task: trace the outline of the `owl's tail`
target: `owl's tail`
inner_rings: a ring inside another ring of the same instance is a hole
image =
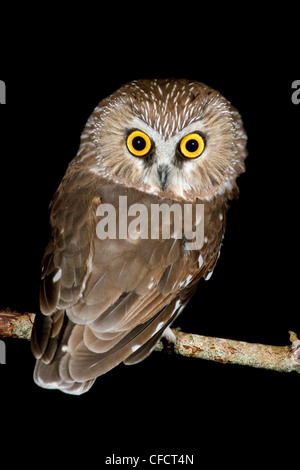
[[[92,386],[95,380],[95,378],[81,381],[75,381],[67,374],[61,374],[61,360],[64,355],[64,345],[69,337],[75,325],[66,318],[63,311],[59,311],[51,316],[37,315],[35,321],[32,333],[31,344],[32,350],[34,355],[37,359],[34,371],[34,382],[41,387],[48,389],[58,389],[65,393],[76,395],[80,395],[88,391]]]
[[[55,361],[50,364],[46,364],[41,360],[37,360],[35,365],[34,374],[34,379],[35,383],[41,387],[48,389],[57,389],[65,393],[76,395],[80,395],[86,392],[91,388],[95,381],[95,379],[90,380],[83,382],[65,381],[60,378],[58,371],[58,365]]]

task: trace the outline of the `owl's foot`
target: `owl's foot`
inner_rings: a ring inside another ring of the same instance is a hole
[[[176,336],[173,332],[170,327],[167,327],[164,331],[164,332],[160,339],[157,343],[155,349],[157,351],[163,352],[168,354],[172,354],[174,351],[174,346],[177,340]]]
[[[176,336],[173,332],[170,327],[167,327],[164,331],[162,338],[164,338],[170,343],[176,344]]]
[[[291,352],[293,359],[295,362],[300,364],[300,341],[297,337],[297,335],[293,332],[289,332],[290,334],[290,339],[292,342],[292,348]]]

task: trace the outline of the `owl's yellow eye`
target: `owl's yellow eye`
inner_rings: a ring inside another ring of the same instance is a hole
[[[196,133],[191,133],[186,136],[181,140],[180,145],[180,150],[183,156],[191,159],[199,157],[202,153],[204,149],[205,145],[204,139],[203,138],[200,134]]]
[[[127,146],[130,152],[135,156],[143,157],[144,156],[148,154],[151,149],[152,144],[150,138],[143,132],[139,130],[136,130],[131,132],[127,138]]]

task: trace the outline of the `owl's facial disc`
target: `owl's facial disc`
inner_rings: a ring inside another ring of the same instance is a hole
[[[184,190],[189,189],[188,177],[191,170],[188,166],[195,166],[193,160],[197,160],[204,152],[206,145],[202,127],[199,122],[185,128],[173,136],[164,136],[135,116],[132,124],[132,128],[126,131],[125,136],[125,145],[131,157],[135,157],[136,164],[140,167],[143,178],[143,182],[150,186],[152,191],[163,194],[166,190],[178,195],[183,194]]]

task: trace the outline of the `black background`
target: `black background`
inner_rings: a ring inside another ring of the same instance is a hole
[[[300,333],[298,305],[298,175],[300,106],[293,105],[291,83],[299,77],[299,63],[294,39],[292,13],[287,33],[281,33],[285,18],[262,17],[260,11],[250,17],[247,8],[238,16],[211,11],[210,26],[204,31],[202,11],[200,7],[181,14],[180,10],[172,17],[159,11],[145,22],[146,13],[139,9],[134,16],[116,15],[113,10],[99,16],[92,10],[84,10],[85,14],[79,21],[59,11],[42,11],[34,20],[31,11],[18,12],[10,16],[9,28],[2,31],[3,50],[0,79],[7,83],[7,105],[0,108],[1,128],[1,232],[0,307],[21,311],[37,312],[41,257],[50,234],[48,205],[70,161],[76,154],[83,125],[98,102],[126,82],[136,78],[166,77],[189,78],[201,81],[219,90],[241,113],[248,136],[247,172],[239,178],[240,198],[231,204],[226,234],[217,267],[210,281],[200,283],[197,293],[176,323],[183,331],[283,346],[289,342],[288,329]],[[209,362],[156,353],[140,364],[130,367],[122,365],[100,378],[87,394],[77,397],[38,388],[31,380],[34,362],[28,341],[6,339],[7,365],[0,365],[1,423],[1,439],[9,454],[13,452],[15,464],[24,462],[24,454],[30,447],[42,450],[44,461],[74,460],[95,461],[96,468],[102,468],[106,457],[114,453],[121,456],[132,455],[146,458],[152,453],[193,454],[198,465],[207,457],[212,464],[217,462],[238,464],[241,450],[247,462],[257,463],[284,455],[286,465],[291,463],[287,453],[297,435],[299,444],[299,374],[288,374]],[[33,451],[32,462],[41,465]],[[19,451],[14,453],[16,439]]]

